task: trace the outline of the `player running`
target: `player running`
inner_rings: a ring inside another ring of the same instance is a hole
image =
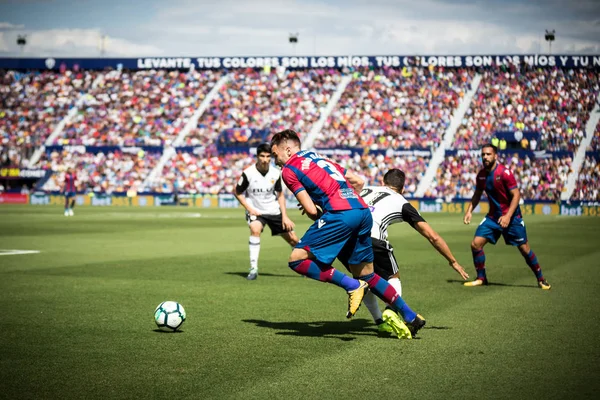
[[[260,250],[260,236],[266,225],[268,225],[273,236],[279,235],[293,247],[298,243],[298,238],[294,231],[294,224],[287,215],[284,195],[282,194],[281,171],[271,165],[271,153],[269,144],[264,143],[257,146],[257,162],[244,170],[235,188],[234,195],[242,206],[246,209],[246,218],[250,231],[249,245],[250,269],[247,280],[255,280],[258,275],[258,261]]]
[[[536,256],[529,246],[525,226],[519,205],[520,193],[513,173],[497,161],[497,148],[491,144],[487,144],[482,147],[482,162],[484,167],[478,174],[476,180],[476,189],[464,217],[464,224],[470,224],[473,210],[479,203],[483,190],[487,194],[489,205],[489,211],[477,228],[471,247],[475,267],[478,279],[464,284],[466,286],[482,286],[488,283],[485,267],[485,254],[483,248],[488,242],[494,245],[502,234],[507,245],[517,246],[524,259],[536,277],[540,288],[548,291],[552,287],[544,277]]]
[[[348,306],[347,319],[356,313],[368,288],[376,295],[399,312],[407,323],[406,326],[398,317],[395,329],[402,332],[403,337],[412,338],[425,324],[425,320],[409,308],[393,286],[373,271],[373,253],[370,234],[373,223],[372,217],[367,205],[358,194],[364,185],[363,180],[357,175],[330,160],[311,151],[300,149],[300,139],[294,130],[285,130],[273,135],[271,150],[277,164],[282,166],[282,178],[287,186],[294,194],[308,217],[314,221],[292,252],[289,259],[289,267],[298,273],[313,279],[334,284],[345,289],[348,294]],[[355,279],[351,278],[331,266],[336,257],[348,265]]]
[[[75,205],[76,183],[77,177],[72,168],[68,168],[65,174],[64,178],[63,193],[65,198],[64,216],[74,216],[73,209]]]
[[[361,191],[361,196],[368,205],[373,217],[373,226],[371,232],[374,256],[374,271],[389,282],[396,290],[401,297],[402,288],[399,276],[398,265],[391,245],[388,240],[388,227],[392,224],[406,222],[430,242],[433,247],[446,259],[451,267],[465,280],[469,277],[462,266],[458,263],[444,239],[435,231],[431,227],[411,204],[402,196],[405,180],[405,173],[398,169],[390,169],[383,177],[384,186],[372,186],[366,187]],[[394,333],[401,338],[402,332],[395,331],[394,327],[398,326],[398,314],[388,306],[382,314],[379,308],[377,300],[372,294],[368,292],[363,301],[370,312],[380,332]]]

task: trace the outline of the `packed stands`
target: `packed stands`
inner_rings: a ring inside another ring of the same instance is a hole
[[[57,138],[54,144],[61,145],[112,146],[160,146],[169,145],[177,136],[221,75],[219,71],[156,71],[152,70],[127,72],[114,70],[109,72],[93,72],[94,84],[82,99],[82,106],[72,122],[68,123],[61,137]]]
[[[597,158],[595,158],[588,156],[585,159],[578,176],[575,189],[570,200],[592,201],[596,202],[600,201],[600,165]]]
[[[62,189],[65,171],[69,168],[73,168],[77,175],[79,184],[79,192],[126,192],[130,190],[144,191],[142,184],[144,180],[155,166],[162,153],[153,153],[137,150],[131,154],[119,151],[110,151],[94,153],[82,153],[64,150],[47,153],[41,161],[42,167],[51,169],[55,172],[44,185],[41,190],[58,191]]]
[[[566,183],[572,161],[571,157],[555,158],[533,158],[529,155],[520,156],[516,153],[499,156],[499,161],[513,171],[518,184],[522,198],[530,200],[559,200]],[[466,152],[448,155],[438,169],[432,187],[425,193],[426,197],[442,198],[448,201],[456,198],[463,199],[471,199],[474,193],[477,173],[483,168],[477,152]]]
[[[36,148],[42,145],[57,125],[66,115],[81,93],[86,92],[92,82],[92,73],[67,71],[63,73],[46,71],[42,72],[29,72],[5,71],[0,74],[0,157],[9,159],[3,161],[14,166],[23,166],[33,153]]]
[[[475,149],[490,141],[495,131],[537,131],[541,133],[540,141],[533,150],[564,151],[575,151],[585,134],[585,126],[600,90],[598,74],[594,71],[583,69],[555,69],[512,68],[508,69],[489,69],[482,72],[483,78],[460,127],[457,131],[453,147],[457,149]]]
[[[432,149],[438,146],[449,123],[454,110],[458,105],[465,92],[469,90],[475,70],[432,68],[404,68],[360,69],[354,73],[352,79],[315,142],[315,147],[358,147],[372,149],[407,149],[411,148]]]

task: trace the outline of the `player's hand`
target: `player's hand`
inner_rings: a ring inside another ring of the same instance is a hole
[[[506,215],[502,215],[498,220],[498,224],[503,228],[509,227],[508,226],[510,222],[510,218]]]
[[[297,205],[299,211],[301,211],[301,215],[305,215],[305,211],[303,207],[299,202]]]
[[[253,208],[250,208],[248,211],[248,212],[250,215],[251,216],[259,216],[262,214],[259,211]]]
[[[463,222],[467,225],[470,224],[472,216],[471,212],[467,212],[464,216]]]
[[[295,226],[295,225],[291,219],[288,218],[290,217],[284,216],[286,217],[282,217],[282,225],[284,229],[284,230],[288,232],[293,230]]]
[[[456,272],[460,274],[463,279],[463,280],[467,280],[469,277],[468,273],[467,273],[461,265],[456,261],[452,262],[451,261],[450,265]]]

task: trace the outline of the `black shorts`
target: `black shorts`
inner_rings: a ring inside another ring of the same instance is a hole
[[[398,273],[398,267],[397,262],[393,253],[393,249],[388,242],[373,238],[372,238],[372,247],[374,255],[374,272],[383,278],[388,280]],[[349,265],[338,258],[346,268],[350,271]]]
[[[264,226],[268,225],[270,229],[273,236],[280,235],[287,232],[283,227],[282,220],[282,214],[274,215],[268,215],[252,216],[252,218],[248,212],[246,212],[246,219],[248,224],[253,223],[251,222],[257,221],[261,222],[263,226],[264,231]]]
[[[393,252],[393,249],[389,243],[378,239],[372,238],[372,243],[374,255],[374,271],[379,275],[385,279],[388,280],[398,272],[398,265]]]

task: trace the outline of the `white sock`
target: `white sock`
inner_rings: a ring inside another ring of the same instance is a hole
[[[399,278],[392,278],[388,280],[388,283],[394,287],[400,296],[402,296],[402,287],[401,282]]]
[[[366,295],[364,296],[363,301],[364,304],[372,315],[374,321],[376,321],[382,318],[382,314],[379,307],[378,303],[377,298],[371,291],[368,291]]]
[[[250,266],[251,270],[256,270],[258,267],[258,261],[260,250],[260,237],[250,236],[249,241]]]

